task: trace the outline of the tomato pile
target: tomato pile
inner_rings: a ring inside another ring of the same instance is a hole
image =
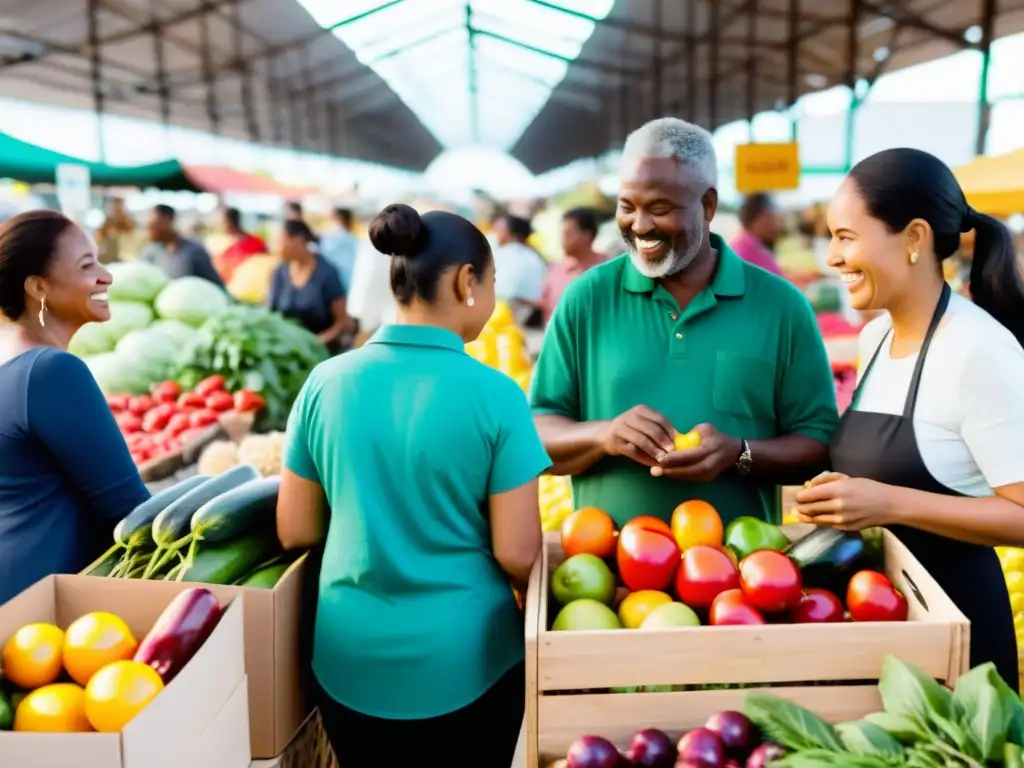
[[[551,591],[559,608],[550,627],[554,630],[660,629],[679,627],[805,623],[907,621],[909,603],[882,572],[868,567],[871,555],[860,535],[823,527],[792,544],[780,528],[753,517],[740,517],[725,527],[715,508],[703,501],[686,501],[675,510],[670,524],[650,515],[635,518],[617,530],[609,515],[593,507],[575,511],[561,527],[562,549],[567,558],[551,575]]]
[[[149,395],[116,394],[107,396],[107,402],[127,443],[136,466],[177,452],[192,438],[218,422],[220,415],[227,412],[256,413],[264,408],[264,399],[258,394],[244,389],[233,393],[226,390],[224,376],[214,375],[200,381],[192,391],[184,391],[175,381],[165,381],[153,386]]]
[[[832,368],[836,391],[838,409],[840,413],[844,412],[851,404],[857,381],[857,366],[847,363],[833,363]]]

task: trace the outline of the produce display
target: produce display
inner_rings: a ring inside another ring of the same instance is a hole
[[[272,432],[264,434],[252,434],[245,437],[238,443],[226,440],[216,441],[207,446],[202,453],[197,464],[198,474],[211,476],[220,474],[240,464],[252,465],[264,478],[281,474],[285,432]]]
[[[652,728],[638,731],[624,752],[600,735],[584,735],[572,744],[560,768],[764,768],[830,768],[837,766],[852,768],[976,768],[987,766],[1024,767],[1024,704],[998,675],[993,664],[980,665],[959,678],[951,691],[913,666],[890,655],[884,663],[878,686],[884,710],[861,719],[832,726],[802,706],[760,691],[746,694],[743,713],[728,711],[712,715],[703,727],[686,732],[675,742],[665,732]]]
[[[58,733],[81,732],[119,732],[154,699],[195,654],[213,630],[222,613],[219,603],[207,589],[187,589],[174,599],[140,643],[123,620],[111,612],[92,612],[79,617],[64,630],[50,623],[28,623],[6,639],[0,651],[0,730]]]
[[[539,480],[539,496],[541,521],[543,532],[559,531],[564,521],[573,511],[573,495],[570,477],[546,475],[542,475]]]
[[[560,530],[564,560],[551,575],[550,586],[556,607],[550,626],[553,631],[630,629],[641,630],[702,626],[759,625],[770,623],[887,622],[908,620],[908,602],[883,573],[871,567],[877,556],[860,535],[823,527],[792,543],[780,528],[752,517],[740,517],[725,527],[715,508],[703,501],[687,501],[674,510],[670,524],[650,516],[635,517],[618,531],[609,515],[596,508],[584,508],[568,516]]]
[[[525,391],[529,390],[533,366],[532,361],[528,353],[525,335],[516,323],[512,308],[505,302],[497,302],[495,310],[477,339],[466,345],[466,352],[475,359],[504,373],[515,380]]]
[[[1014,548],[996,548],[1006,581],[1013,613],[1019,653],[1024,650],[1024,549]],[[1024,672],[1020,678],[1024,683]]]
[[[224,377],[215,374],[203,380],[187,392],[176,381],[166,380],[153,386],[148,394],[134,395],[124,393],[107,395],[107,403],[113,413],[136,464],[141,465],[179,451],[191,440],[203,435],[212,427],[217,425],[222,415],[229,412],[258,414],[266,404],[261,396],[249,390],[226,391]]]
[[[300,553],[283,552],[276,533],[276,508],[280,477],[262,477],[251,465],[239,465],[215,477],[199,475],[184,480],[153,496],[130,513],[115,528],[113,546],[84,571],[85,575],[230,585],[234,584],[271,588]]]

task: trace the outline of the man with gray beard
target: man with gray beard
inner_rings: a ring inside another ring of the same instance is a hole
[[[595,506],[608,512],[620,526],[638,515],[653,515],[668,521],[678,504],[699,498],[715,507],[726,524],[743,514],[777,522],[781,516],[778,485],[804,482],[827,466],[827,444],[838,420],[831,368],[812,310],[802,294],[789,282],[743,261],[709,228],[717,210],[717,160],[709,132],[676,118],[663,118],[644,125],[627,138],[621,162],[617,221],[628,252],[585,273],[568,288],[551,319],[534,375],[531,398],[536,425],[552,461],[552,474],[572,475],[575,507]]]

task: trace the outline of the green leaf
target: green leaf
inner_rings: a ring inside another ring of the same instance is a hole
[[[878,687],[885,712],[916,720],[927,729],[934,715],[949,719],[951,712],[952,692],[913,666],[893,656],[888,656],[884,661]]]
[[[980,741],[973,733],[969,727],[947,718],[932,714],[931,727],[936,737],[973,759],[982,759],[982,750]]]
[[[1003,754],[1010,717],[1005,702],[995,682],[1000,678],[993,663],[988,663],[974,668],[957,680],[952,698],[952,704],[958,723],[968,730],[978,751],[971,756],[983,761],[995,760]]]
[[[1003,761],[1005,768],[1024,768],[1024,749],[1019,745],[1011,743],[1004,744]]]
[[[763,730],[768,737],[782,746],[795,751],[815,749],[822,749],[837,752],[842,751],[842,745],[834,729],[816,715],[802,707],[786,700],[762,693],[748,693],[745,697],[745,711],[748,717]]]
[[[840,766],[844,768],[888,768],[892,764],[883,758],[867,756],[861,756],[821,749],[813,749],[796,752],[770,762],[771,768],[836,768]]]
[[[902,743],[910,744],[930,738],[930,736],[921,724],[915,719],[887,712],[879,712],[867,715],[864,719],[868,722],[878,726]]]
[[[1005,721],[1006,741],[1024,748],[1024,706],[1019,695],[997,674],[990,680],[996,688],[1003,703]]]
[[[881,727],[869,721],[860,720],[836,725],[835,729],[845,749],[855,755],[885,757],[897,757],[904,755],[904,749],[898,740]]]

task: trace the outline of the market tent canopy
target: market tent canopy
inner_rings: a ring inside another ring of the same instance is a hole
[[[1007,154],[994,156],[983,156],[955,170],[955,174],[971,206],[983,213],[993,216],[1005,218],[1017,213],[1024,213],[1024,148]]]
[[[268,176],[242,171],[225,166],[184,165],[180,167],[184,175],[200,190],[216,194],[239,193],[274,195],[287,199],[299,199],[316,194],[320,191],[310,187],[295,187],[280,183]]]

